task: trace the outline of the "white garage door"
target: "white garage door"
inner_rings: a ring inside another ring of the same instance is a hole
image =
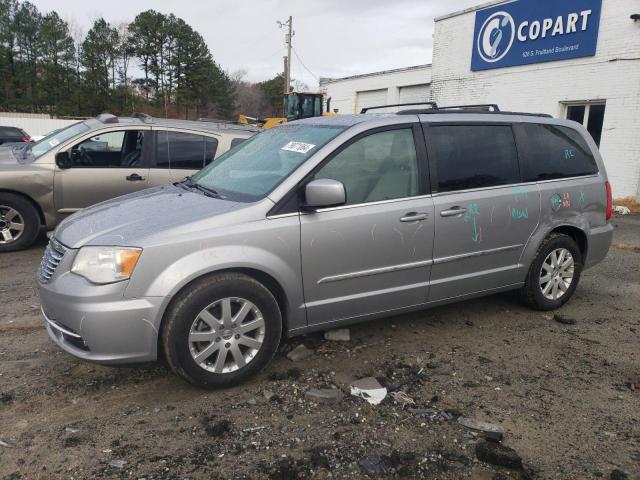
[[[399,96],[399,103],[425,102],[430,100],[430,84],[418,84],[420,85],[415,85],[400,87]]]
[[[355,113],[360,113],[361,109],[363,108],[375,106],[386,105],[387,103],[387,95],[388,89],[380,89],[378,90],[373,90],[356,92],[356,109]],[[379,110],[375,110],[375,112],[382,112],[385,110],[381,109]]]

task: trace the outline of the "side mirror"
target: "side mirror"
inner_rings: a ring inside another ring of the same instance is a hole
[[[57,166],[62,169],[66,169],[71,168],[72,164],[72,162],[69,153],[69,152],[64,151],[66,152],[61,152],[57,153],[55,157],[55,161]]]
[[[304,208],[309,210],[339,206],[346,202],[346,196],[345,187],[341,181],[330,179],[317,179],[308,183],[305,188],[305,201]]]

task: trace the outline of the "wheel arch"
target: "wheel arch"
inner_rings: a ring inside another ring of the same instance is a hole
[[[4,188],[0,188],[0,195],[4,193],[18,196],[24,199],[33,205],[37,212],[40,222],[40,226],[46,225],[46,222],[44,212],[39,204],[30,196],[22,192],[10,189]]]
[[[165,319],[167,313],[175,301],[179,294],[191,287],[195,283],[207,277],[228,273],[240,273],[252,278],[266,287],[272,294],[276,300],[281,313],[282,321],[282,334],[284,338],[287,335],[289,318],[289,303],[284,289],[278,280],[268,273],[255,268],[245,267],[229,267],[204,273],[192,279],[175,292],[165,306],[161,313],[160,324],[158,325],[157,348],[158,356],[163,355],[161,346],[163,330],[166,324]]]
[[[582,262],[584,263],[586,259],[588,251],[588,241],[586,233],[582,229],[572,225],[562,225],[556,227],[550,231],[547,237],[552,233],[556,233],[563,234],[568,236],[574,240],[578,246],[580,250]]]

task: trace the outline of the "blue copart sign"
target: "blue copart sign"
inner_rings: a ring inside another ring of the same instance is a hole
[[[546,0],[517,0],[476,11],[471,70],[476,71],[590,56],[594,56],[596,52],[602,4],[602,0],[574,0],[568,1]]]

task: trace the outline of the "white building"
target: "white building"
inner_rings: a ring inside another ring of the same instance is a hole
[[[575,0],[571,2],[557,2],[553,0],[516,0],[509,2],[493,2],[437,18],[435,24],[432,69],[426,66],[322,82],[323,87],[341,113],[351,113],[359,110],[371,91],[379,92],[376,101],[383,98],[382,91],[387,93],[386,103],[400,103],[398,93],[404,84],[429,85],[429,99],[443,105],[494,103],[504,110],[547,113],[558,117],[571,118],[584,124],[599,143],[607,168],[615,197],[640,196],[640,22],[629,17],[640,12],[640,3],[636,0]],[[419,71],[422,79],[415,76]]]
[[[343,114],[359,113],[362,108],[390,104],[406,103],[420,101],[426,101],[430,100],[431,64],[359,75],[338,79],[321,79],[320,86],[321,90],[331,97],[331,110],[336,109]]]

